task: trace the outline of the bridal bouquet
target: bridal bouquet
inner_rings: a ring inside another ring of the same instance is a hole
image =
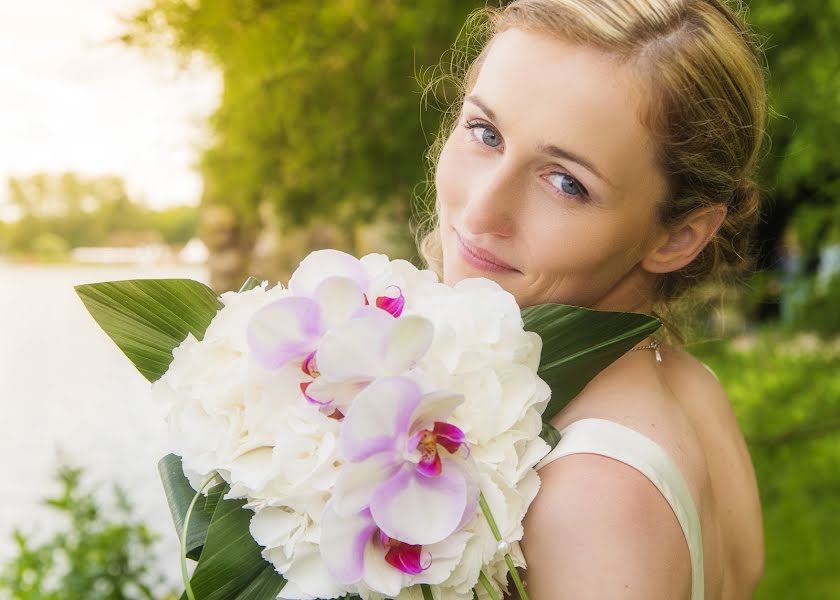
[[[319,250],[304,259],[285,287],[249,280],[241,290],[217,296],[203,284],[188,280],[137,280],[77,286],[77,291],[94,318],[152,383],[153,398],[166,408],[173,453],[160,462],[161,475],[181,542],[186,597],[214,599],[447,599],[498,598],[508,592],[508,574],[524,599],[528,596],[515,568],[527,566],[519,547],[524,516],[540,485],[534,467],[560,438],[548,421],[604,367],[658,327],[658,322],[643,315],[599,312],[559,304],[520,308],[512,295],[488,278],[465,279],[451,287],[439,282],[434,273],[377,253],[358,258],[335,250]],[[199,562],[189,579],[186,558]]]

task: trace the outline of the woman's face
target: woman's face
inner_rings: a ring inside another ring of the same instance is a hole
[[[554,302],[612,310],[645,310],[649,304],[639,294],[648,293],[655,277],[638,264],[657,242],[662,231],[655,217],[655,206],[666,191],[665,182],[655,162],[651,138],[639,117],[645,101],[633,73],[600,51],[512,28],[498,35],[492,43],[473,88],[469,90],[459,122],[442,150],[436,175],[444,280],[449,286],[466,277],[485,277],[495,280],[523,306]],[[473,256],[483,252],[492,254],[494,265]]]

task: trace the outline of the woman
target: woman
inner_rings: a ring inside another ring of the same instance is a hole
[[[721,0],[517,0],[503,9],[480,12],[490,38],[464,77],[460,112],[434,151],[436,200],[434,229],[420,243],[425,260],[450,285],[467,276],[494,278],[523,305],[556,302],[602,309],[658,314],[698,282],[747,265],[748,234],[758,215],[758,192],[752,180],[765,133],[766,95],[761,60],[739,15]],[[721,384],[705,366],[682,350],[648,339],[600,373],[552,422],[565,435],[557,448],[539,465],[542,487],[528,514],[521,546],[528,565],[525,583],[532,599],[738,599],[752,597],[763,568],[763,535],[756,481],[747,448]]]

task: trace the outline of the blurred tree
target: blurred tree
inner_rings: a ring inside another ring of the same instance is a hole
[[[749,0],[749,22],[764,39],[764,51],[770,73],[769,79],[772,109],[771,130],[772,148],[764,164],[764,179],[772,184],[779,197],[786,200],[796,199],[801,189],[821,190],[827,198],[836,199],[840,194],[840,166],[834,158],[840,153],[840,114],[837,110],[840,94],[840,49],[837,44],[840,37],[840,2],[835,0]],[[815,201],[814,197],[805,197],[805,201]]]
[[[430,136],[437,131],[439,115],[434,112],[420,120],[420,88],[415,77],[424,65],[435,65],[454,40],[469,11],[485,4],[484,0],[404,2],[393,0],[327,0],[320,2],[285,2],[266,0],[216,0],[212,3],[183,0],[153,0],[130,21],[125,42],[152,46],[163,40],[187,58],[196,52],[210,58],[222,73],[224,85],[221,103],[210,121],[214,139],[203,155],[202,166],[205,183],[203,203],[233,206],[241,228],[257,228],[260,203],[267,202],[273,206],[282,226],[306,224],[323,216],[350,233],[355,224],[388,217],[402,223],[407,237],[411,195],[417,183],[425,179],[423,154]],[[236,235],[253,243],[255,230]]]
[[[43,258],[57,258],[73,247],[106,245],[121,237],[125,239],[161,239],[168,244],[182,245],[195,236],[198,225],[198,208],[193,206],[175,206],[158,211],[153,211],[130,198],[121,177],[109,176],[84,177],[76,173],[68,172],[60,174],[38,173],[25,177],[11,177],[8,182],[10,202],[20,216],[17,221],[2,224],[0,228],[0,253],[30,253]]]
[[[42,258],[56,259],[65,254],[68,249],[81,246],[107,245],[119,237],[130,239],[161,239],[169,244],[182,245],[196,235],[198,212],[197,207],[175,206],[159,211],[153,211],[130,198],[122,178],[115,176],[83,176],[70,171],[61,174],[39,173],[24,177],[12,177],[8,180],[9,200],[20,217],[17,221],[2,224],[0,228],[0,253],[31,253]]]
[[[783,230],[798,207],[806,205],[835,205],[840,203],[840,164],[836,159],[840,151],[840,68],[840,2],[836,0],[748,0],[749,11],[748,20],[754,29],[764,40],[763,48],[769,70],[770,101],[772,110],[769,134],[770,148],[762,168],[762,180],[770,196],[763,223],[759,229],[759,238],[764,244],[761,266],[774,266],[778,259],[777,249]],[[825,215],[837,214],[830,211]]]
[[[165,242],[172,245],[183,245],[196,235],[198,224],[198,208],[193,206],[175,206],[159,211],[149,212],[145,220],[149,228],[159,232]]]
[[[115,176],[84,177],[72,172],[67,172],[59,175],[39,173],[24,177],[11,177],[8,181],[10,203],[18,209],[21,219],[9,230],[12,237],[9,244],[13,249],[30,250],[31,242],[39,233],[47,232],[60,237],[71,247],[99,244],[111,230],[137,230],[144,227],[143,216],[147,209],[131,201],[127,194],[123,180]]]

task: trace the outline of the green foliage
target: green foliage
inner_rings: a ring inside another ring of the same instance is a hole
[[[148,211],[145,217],[144,223],[149,229],[159,232],[164,242],[173,245],[183,245],[195,236],[198,228],[198,208],[191,206],[175,206],[158,211]]]
[[[67,242],[60,236],[50,232],[41,232],[32,239],[30,246],[33,253],[47,260],[54,260],[59,261],[64,259],[68,256],[69,248]]]
[[[167,370],[173,358],[173,351],[190,334],[201,341],[211,321],[223,304],[212,290],[202,283],[186,279],[147,279],[143,280],[127,280],[79,285],[74,288],[87,309],[96,321],[146,378],[151,382],[157,381]]]
[[[82,470],[66,467],[59,468],[57,477],[63,489],[58,496],[46,500],[46,504],[66,517],[69,526],[39,544],[18,529],[13,533],[17,554],[0,569],[0,592],[7,591],[14,600],[155,600],[161,598],[160,590],[163,578],[149,569],[155,557],[151,551],[156,537],[141,523],[134,519],[131,506],[124,492],[118,486],[114,490],[115,508],[104,510],[95,499],[91,489],[82,488]]]
[[[837,273],[822,286],[814,276],[799,283],[804,287],[802,292],[803,298],[792,308],[792,319],[790,325],[792,329],[811,331],[816,333],[825,338],[840,336],[840,273]]]
[[[656,331],[661,326],[659,321],[643,314],[601,311],[560,304],[542,304],[523,308],[522,315],[525,330],[538,333],[543,343],[538,374],[552,389],[551,397],[543,413],[543,421],[549,421],[567,404],[602,370],[625,353],[638,342]],[[552,431],[543,429],[543,434],[549,443],[555,443]]]
[[[765,39],[764,51],[769,69],[770,102],[773,113],[770,125],[771,151],[764,165],[764,180],[778,191],[778,196],[785,201],[802,200],[813,202],[821,199],[834,203],[840,196],[840,168],[834,159],[840,152],[840,113],[837,108],[840,91],[840,53],[835,51],[840,33],[840,3],[834,0],[748,0],[750,25]]]
[[[810,598],[840,598],[840,574],[837,570],[837,558],[840,552],[840,434],[840,345],[819,342],[809,336],[793,336],[771,329],[763,332],[750,345],[743,342],[714,342],[692,347],[691,351],[715,371],[724,385],[749,444],[760,488],[766,536],[766,561],[765,572],[756,599]]]
[[[122,179],[112,176],[84,177],[69,171],[59,175],[40,173],[25,177],[11,177],[8,181],[10,203],[20,215],[20,219],[11,223],[3,223],[0,229],[0,252],[12,254],[30,254],[42,259],[53,260],[65,257],[69,249],[76,247],[106,245],[127,238],[161,241],[171,244],[183,244],[196,235],[198,212],[196,207],[178,206],[155,212],[129,198]]]
[[[260,201],[268,200],[287,223],[301,224],[318,215],[327,215],[335,222],[346,225],[370,220],[374,215],[390,215],[406,222],[413,187],[425,177],[423,156],[427,143],[419,112],[421,91],[415,77],[423,65],[436,64],[454,39],[469,11],[486,3],[479,1],[428,0],[419,4],[389,0],[335,0],[289,3],[249,0],[221,0],[200,3],[183,0],[154,0],[134,17],[126,41],[151,45],[162,38],[185,56],[199,52],[216,63],[225,80],[221,104],[210,120],[215,139],[204,155],[205,202],[232,205],[244,219],[255,220]],[[424,123],[426,131],[436,132],[439,114],[430,114]]]
[[[790,272],[782,276],[782,301],[786,304],[783,316],[787,326],[793,329],[813,331],[825,337],[840,335],[840,313],[837,309],[840,304],[840,201],[834,205],[803,205],[796,212],[791,222],[786,239],[789,252],[796,256],[791,262]]]

